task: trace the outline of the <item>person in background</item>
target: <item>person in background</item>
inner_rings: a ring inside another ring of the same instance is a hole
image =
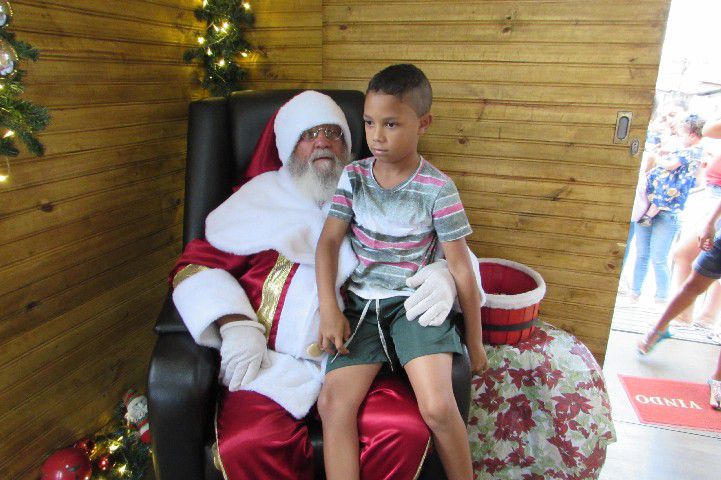
[[[634,269],[631,290],[631,299],[638,300],[648,270],[649,260],[653,263],[656,282],[655,300],[659,303],[663,303],[667,300],[670,274],[668,263],[668,255],[673,241],[680,228],[679,212],[683,210],[690,190],[695,184],[695,176],[701,160],[702,150],[700,144],[704,121],[696,115],[689,115],[684,121],[681,128],[683,148],[666,155],[657,157],[657,165],[649,172],[647,187],[649,203],[656,206],[659,210],[650,225],[638,223],[635,228],[637,256]]]
[[[694,204],[699,212],[688,212],[696,214],[702,214],[705,219],[721,198],[721,144],[716,143],[710,145],[706,144],[704,149],[708,156],[704,165],[703,174],[705,185],[703,191],[697,193],[701,198],[699,202]],[[697,329],[712,333],[721,305],[721,282],[714,282],[709,288],[704,298],[701,310],[697,317],[693,318],[693,306],[683,312],[673,321],[673,325],[690,325]],[[689,231],[688,234],[682,236],[673,252],[674,268],[674,284],[678,290],[691,273],[693,260],[701,253],[697,239],[698,225],[691,224],[681,229]],[[710,138],[704,128],[704,139]],[[690,217],[696,222],[698,217],[694,216]],[[717,230],[721,225],[717,223]]]
[[[637,344],[637,349],[640,355],[648,355],[662,341],[670,337],[668,326],[671,320],[691,306],[698,296],[704,292],[721,277],[721,236],[717,232],[716,226],[721,214],[721,201],[718,201],[716,206],[707,219],[701,232],[698,236],[698,247],[702,252],[693,263],[693,269],[681,288],[673,297],[657,322],[643,337]],[[709,386],[709,404],[716,409],[721,409],[721,353],[720,351],[715,370],[708,382]],[[721,122],[715,122],[709,128],[703,130],[703,134],[711,138],[721,138]]]

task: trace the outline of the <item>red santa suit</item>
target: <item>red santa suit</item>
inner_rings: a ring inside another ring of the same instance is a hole
[[[206,223],[206,240],[194,240],[188,244],[171,277],[175,279],[174,302],[189,331],[198,344],[219,349],[222,342],[215,321],[224,315],[241,314],[265,326],[269,361],[252,381],[233,392],[225,390],[221,396],[217,419],[217,437],[221,471],[229,479],[314,479],[312,450],[304,417],[315,414],[313,408],[322,384],[323,364],[327,357],[317,346],[319,309],[315,272],[315,249],[327,212],[301,193],[285,166],[278,171],[265,172],[250,180],[208,216]],[[430,442],[430,433],[422,419],[410,388],[398,378],[383,378],[374,383],[359,414],[362,477],[370,479],[411,479],[416,477]],[[339,124],[347,132],[346,121],[336,103],[330,104],[316,92],[305,92],[282,107],[276,122],[277,146],[281,158],[286,159],[303,130],[321,124]],[[341,248],[336,286],[340,288],[357,264],[348,241]],[[277,127],[282,116],[291,133]],[[267,128],[258,148],[269,144]],[[261,154],[267,165],[269,152]]]

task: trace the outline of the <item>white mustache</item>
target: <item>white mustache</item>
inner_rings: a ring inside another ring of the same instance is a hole
[[[332,158],[335,162],[339,161],[338,157],[329,149],[320,149],[313,152],[307,161],[312,162],[320,158],[325,158],[329,157]]]

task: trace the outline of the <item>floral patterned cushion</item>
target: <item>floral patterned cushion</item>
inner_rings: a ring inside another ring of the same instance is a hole
[[[489,371],[472,379],[472,396],[468,429],[476,479],[543,480],[554,479],[569,480],[597,478],[604,463],[607,445],[616,440],[609,402],[601,369],[588,349],[572,335],[542,322],[528,339],[516,345],[486,346],[490,365]]]

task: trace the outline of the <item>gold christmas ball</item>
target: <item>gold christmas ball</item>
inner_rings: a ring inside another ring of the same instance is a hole
[[[10,4],[7,0],[0,0],[0,28],[7,26],[10,22],[12,18],[13,14]]]
[[[17,54],[11,45],[3,41],[0,44],[0,77],[7,78],[11,77],[15,73],[18,60]]]

